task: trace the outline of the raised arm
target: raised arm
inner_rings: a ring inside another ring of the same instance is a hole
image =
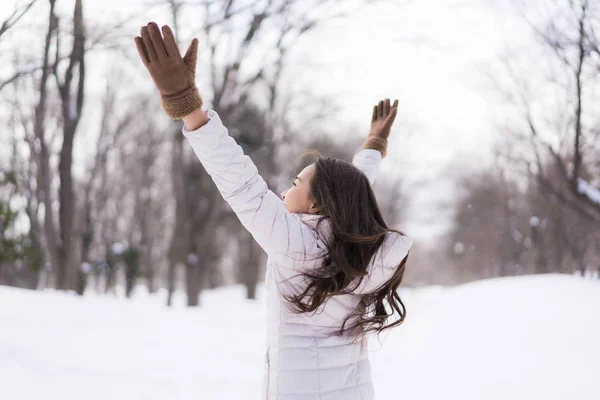
[[[321,254],[322,250],[319,246],[315,232],[287,211],[279,197],[267,188],[267,184],[259,174],[255,165],[249,157],[244,154],[242,149],[228,133],[227,129],[222,123],[217,113],[211,110],[205,113],[199,110],[192,115],[184,118],[185,124],[183,132],[201,163],[212,178],[223,197],[229,204],[244,226],[269,256],[314,257]],[[197,126],[201,126],[195,130],[188,130]]]
[[[366,175],[372,186],[374,184],[383,158],[381,153],[377,150],[371,149],[362,149],[353,156],[352,163],[354,165]]]
[[[363,145],[361,150],[353,158],[352,163],[364,173],[372,184],[374,183],[382,160],[385,156],[387,152],[387,140],[390,134],[392,125],[397,114],[398,100],[395,100],[394,104],[390,106],[390,99],[380,100],[380,103],[374,106],[371,121],[371,128],[368,136]]]
[[[203,166],[211,176],[221,194],[230,205],[242,223],[269,256],[285,255],[297,258],[315,257],[322,253],[316,233],[307,226],[285,210],[282,200],[274,193],[268,189],[266,183],[259,175],[256,167],[228,133],[217,114],[213,110],[205,113],[201,110],[202,101],[194,83],[198,42],[195,38],[183,58],[169,27],[164,26],[161,32],[155,23],[151,23],[141,29],[141,36],[135,39],[139,54],[160,92],[162,109],[173,119],[184,119],[185,125],[183,132]]]

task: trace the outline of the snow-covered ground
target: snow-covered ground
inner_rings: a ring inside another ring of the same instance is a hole
[[[204,293],[200,309],[164,308],[162,295],[149,296],[139,292],[133,301],[89,295],[83,298],[52,292],[36,292],[0,287],[0,399],[35,399],[62,400],[79,399],[171,399],[258,399],[261,388],[265,333],[265,315],[262,301],[245,301],[241,287],[228,288]],[[488,280],[451,288],[428,288],[405,290],[403,294],[409,312],[406,324],[371,344],[371,359],[377,399],[533,400],[600,399],[600,281],[567,276],[549,275]]]

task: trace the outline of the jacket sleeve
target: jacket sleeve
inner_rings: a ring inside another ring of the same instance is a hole
[[[366,175],[372,186],[374,183],[382,161],[382,154],[378,150],[370,149],[363,149],[357,153],[353,158],[352,163],[354,165]]]
[[[184,126],[183,133],[192,147],[197,157],[213,180],[224,199],[227,201],[241,222],[267,254],[272,257],[279,255],[305,255],[315,256],[321,252],[314,232],[285,209],[283,202],[276,194],[268,189],[265,181],[259,174],[255,165],[249,157],[244,154],[242,149],[229,134],[216,112],[210,110],[205,113],[210,120],[203,126],[194,131],[190,131]]]

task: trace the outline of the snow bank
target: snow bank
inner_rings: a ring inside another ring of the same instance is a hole
[[[507,278],[476,282],[446,290],[436,303],[411,315],[405,328],[390,333],[382,349],[372,357],[377,387],[384,398],[408,398],[412,400],[425,399],[545,399],[600,399],[600,347],[598,343],[600,332],[600,283],[569,276],[548,275]]]
[[[92,296],[81,298],[55,292],[33,292],[0,287],[0,390],[3,399],[150,399],[259,399],[265,336],[265,316],[262,301],[245,301],[240,287],[216,290],[203,296],[203,307],[195,310],[178,307],[169,310],[162,306],[163,297],[138,294],[134,301]],[[409,313],[406,324],[381,338],[384,346],[374,339],[370,345],[377,399],[458,399],[462,400],[525,399],[600,399],[600,349],[597,344],[600,337],[600,283],[575,277],[550,275],[499,279],[478,282],[449,289],[431,288],[403,291]]]

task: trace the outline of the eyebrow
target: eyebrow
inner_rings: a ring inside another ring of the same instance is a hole
[[[298,176],[296,176],[296,179],[300,181],[301,181],[300,177]]]

